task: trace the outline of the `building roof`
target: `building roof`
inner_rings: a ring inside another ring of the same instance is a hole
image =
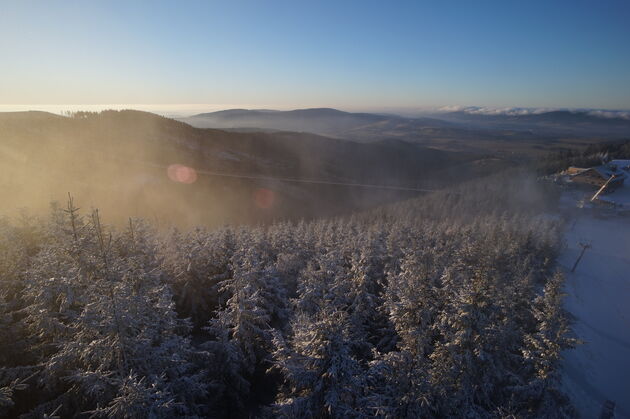
[[[625,179],[627,174],[617,166],[608,164],[594,167],[592,168],[598,173],[599,173],[602,178],[607,179],[613,176],[616,178]]]
[[[628,176],[628,172],[621,170],[618,166],[607,164],[598,166],[583,169],[572,167],[565,172],[569,175],[569,180],[573,181],[573,179],[580,178],[583,176],[590,176],[593,174],[600,177],[602,181],[609,181],[610,186],[623,184],[625,180]]]
[[[610,193],[606,195],[601,195],[598,197],[598,201],[613,204],[619,207],[626,209],[630,209],[630,185],[625,184]]]
[[[618,160],[613,160],[609,163],[616,166],[621,169],[626,171],[630,171],[630,160],[625,159],[616,159]]]
[[[568,175],[573,175],[578,174],[584,171],[588,170],[588,168],[584,168],[572,166],[568,167],[563,173],[570,174]]]

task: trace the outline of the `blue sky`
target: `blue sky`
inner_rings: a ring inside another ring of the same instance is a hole
[[[264,107],[283,108],[323,106],[353,110],[408,109],[456,105],[630,109],[630,1],[597,0],[497,1],[299,1],[34,1],[0,1],[0,105],[35,104],[136,104],[176,106],[207,103],[217,107]]]

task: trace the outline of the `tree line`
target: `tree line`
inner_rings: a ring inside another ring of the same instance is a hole
[[[548,175],[556,173],[566,169],[571,166],[582,167],[589,167],[601,165],[603,161],[607,161],[613,159],[630,159],[630,141],[627,140],[608,143],[592,144],[581,150],[577,149],[568,149],[549,154],[534,164],[539,175]]]
[[[70,198],[65,206],[53,205],[48,219],[2,220],[0,227],[0,417],[107,417],[112,418],[235,417],[345,418],[350,417],[414,418],[421,417],[571,417],[575,413],[559,386],[559,353],[573,344],[561,302],[563,278],[554,265],[562,246],[562,221],[543,215],[551,192],[523,176],[483,179],[446,191],[362,213],[306,222],[280,222],[263,226],[229,226],[212,230],[205,229],[158,231],[145,221],[132,219],[125,228],[105,225],[98,211],[81,211]]]

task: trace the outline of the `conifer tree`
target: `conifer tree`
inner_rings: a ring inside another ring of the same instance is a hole
[[[285,382],[274,409],[275,414],[282,417],[301,418],[317,418],[360,417],[363,373],[357,360],[352,357],[350,345],[347,314],[330,308],[322,310],[316,316],[299,315],[292,324],[290,337],[287,341],[278,333],[274,333],[276,367],[282,372]]]

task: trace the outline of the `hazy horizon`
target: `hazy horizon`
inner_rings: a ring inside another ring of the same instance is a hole
[[[321,105],[285,107],[269,105],[235,104],[100,104],[6,104],[0,104],[0,112],[42,111],[60,115],[79,111],[96,112],[107,110],[136,110],[154,113],[162,116],[176,118],[187,117],[202,113],[208,113],[235,109],[256,110],[268,110],[287,111],[299,109],[307,109],[328,108],[348,112],[400,115],[406,117],[416,117],[456,111],[463,111],[481,114],[516,114],[539,113],[558,111],[585,112],[594,112],[595,116],[630,118],[630,109],[575,108],[563,107],[524,107],[518,106],[500,107],[466,106],[461,105],[407,108],[395,107],[390,108],[348,107],[340,107]]]

